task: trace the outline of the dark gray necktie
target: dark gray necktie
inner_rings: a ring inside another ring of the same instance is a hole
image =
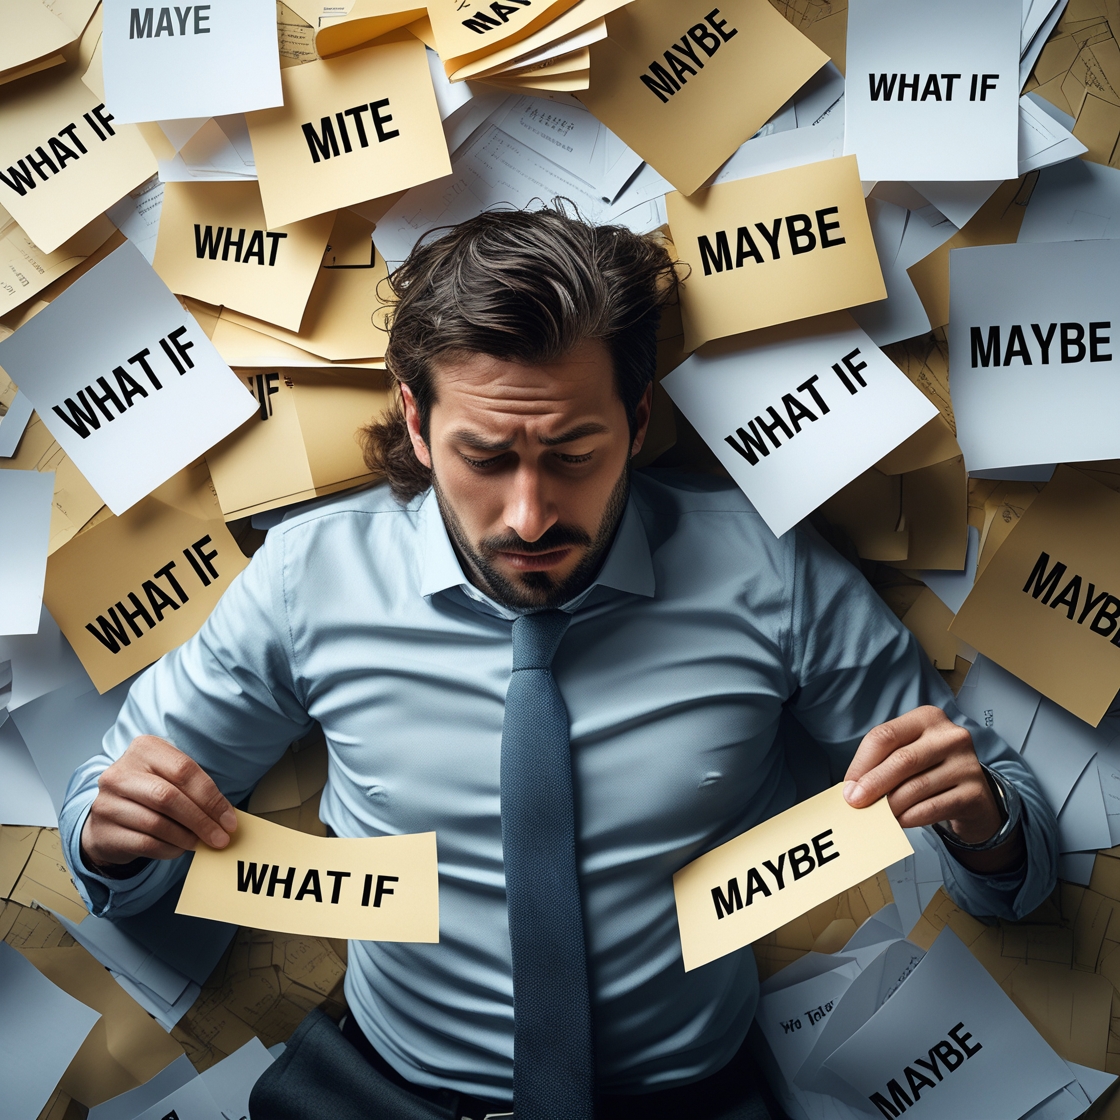
[[[582,909],[576,865],[575,818],[568,712],[551,671],[552,660],[571,619],[566,612],[550,610],[518,617],[513,624],[513,669],[506,700],[501,759],[501,818],[514,993],[514,1112],[516,1120],[593,1120],[593,1064],[590,1006]]]

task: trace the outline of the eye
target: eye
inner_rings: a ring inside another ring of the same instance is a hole
[[[460,453],[462,458],[472,469],[481,470],[486,470],[491,468],[501,462],[505,457],[504,453],[487,459],[475,459]]]
[[[572,455],[559,453],[558,458],[563,462],[567,464],[581,464],[590,461],[592,457],[592,452],[581,455]]]

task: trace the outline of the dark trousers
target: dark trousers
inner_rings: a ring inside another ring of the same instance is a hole
[[[296,1030],[282,1055],[259,1079],[250,1098],[250,1120],[463,1120],[482,1120],[489,1114],[511,1112],[509,1102],[488,1102],[447,1090],[434,1090],[407,1082],[379,1055],[350,1018],[342,1031],[323,1012],[314,1010]],[[701,1082],[640,1096],[602,1097],[595,1113],[600,1120],[745,1120],[782,1120],[782,1115],[745,1044],[725,1068]]]

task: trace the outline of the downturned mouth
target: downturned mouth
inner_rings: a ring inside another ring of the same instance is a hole
[[[550,569],[562,563],[571,554],[571,546],[567,546],[544,552],[536,552],[530,553],[501,550],[496,554],[512,567],[521,571],[537,571]]]

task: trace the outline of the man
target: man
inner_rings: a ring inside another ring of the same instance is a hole
[[[671,883],[674,871],[795,802],[795,780],[777,726],[792,716],[822,747],[857,808],[885,796],[903,826],[939,824],[947,888],[970,911],[1015,919],[1038,905],[1055,883],[1055,823],[1030,772],[1009,746],[960,715],[945,684],[859,574],[808,529],[775,539],[740,492],[719,480],[630,470],[648,426],[660,307],[674,291],[672,263],[655,240],[541,211],[484,214],[417,248],[391,278],[397,301],[387,359],[401,389],[401,407],[369,430],[370,456],[390,485],[320,502],[279,525],[197,635],[138,680],[100,754],[76,771],[61,818],[66,851],[96,914],[125,915],[148,905],[186,872],[182,854],[201,842],[222,848],[236,824],[231,811],[292,740],[320,721],[331,753],[321,818],[340,837],[437,831],[442,935],[438,945],[351,943],[346,1035],[365,1057],[376,1108],[353,1101],[353,1115],[472,1117],[508,1113],[513,1099],[518,1120],[590,1120],[590,1116],[766,1116],[742,1043],[758,1000],[754,956],[746,949],[686,974],[682,967]],[[293,1079],[270,1098],[271,1115],[318,1116],[330,1084],[305,1093]]]

